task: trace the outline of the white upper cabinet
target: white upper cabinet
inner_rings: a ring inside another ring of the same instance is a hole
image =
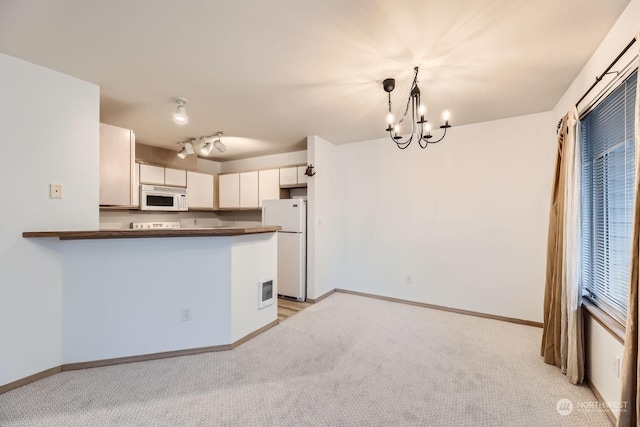
[[[263,200],[274,200],[280,198],[279,171],[278,169],[273,169],[269,170],[263,170],[259,171],[259,207],[262,207]]]
[[[250,172],[246,172],[240,173],[240,208],[257,208],[259,205],[259,182],[258,184],[259,176],[258,171],[254,171]]]
[[[186,170],[180,170],[168,168],[165,168],[165,177],[164,179],[165,185],[173,186],[186,187],[187,185],[187,175]]]
[[[164,185],[164,167],[155,166],[151,165],[144,164],[140,164],[140,183],[145,184],[149,184]]]
[[[289,167],[285,168],[279,168],[279,182],[281,187],[292,186],[297,185],[297,167]]]
[[[306,170],[306,165],[304,166],[297,166],[282,168],[280,168],[280,187],[286,188],[297,187],[305,187],[307,184],[307,176],[304,174]]]
[[[189,208],[212,209],[214,208],[214,179],[213,175],[189,171],[187,173],[187,199]]]
[[[275,200],[280,199],[280,188],[306,187],[306,166],[295,166],[277,169],[269,169],[236,173],[227,173],[219,175],[218,190],[218,205],[220,209],[257,209],[262,208],[264,200]]]
[[[187,183],[186,171],[145,164],[140,164],[140,183],[145,184],[166,185],[171,186],[186,187]]]
[[[298,166],[297,169],[297,184],[306,184],[307,182],[307,178],[308,178],[305,174],[307,167],[305,166]]]
[[[219,208],[240,208],[240,175],[236,172],[231,174],[219,175]]]
[[[100,123],[99,164],[100,183],[99,196],[99,204],[107,206],[135,206],[134,194],[137,190],[134,186],[135,144],[135,134],[131,130]]]

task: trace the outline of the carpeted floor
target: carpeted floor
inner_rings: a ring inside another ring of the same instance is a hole
[[[4,394],[0,396],[0,426],[428,426],[611,426],[603,412],[581,410],[576,403],[596,401],[589,388],[570,385],[558,369],[544,364],[539,354],[541,329],[344,294],[336,293],[232,351],[206,354],[62,373]],[[564,417],[556,411],[556,403],[565,397],[573,402],[574,411]]]

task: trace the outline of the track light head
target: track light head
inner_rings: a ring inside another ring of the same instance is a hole
[[[215,147],[219,152],[224,153],[226,150],[226,146],[222,143],[220,139],[218,138],[213,144]]]
[[[182,159],[184,159],[188,156],[194,154],[195,154],[195,150],[193,144],[194,139],[186,142],[179,142],[178,144],[182,146],[181,150],[177,153],[177,156]]]
[[[200,149],[200,153],[204,155],[208,155],[212,150],[214,145],[213,144],[212,142],[207,140],[204,137],[203,139],[204,143]]]
[[[184,143],[184,147],[188,156],[189,155],[195,154],[195,151],[192,140]]]

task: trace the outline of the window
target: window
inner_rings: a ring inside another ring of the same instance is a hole
[[[627,297],[630,268],[632,220],[635,195],[635,159],[634,124],[637,75],[637,69],[607,97],[580,120],[580,141],[582,150],[582,186],[581,190],[582,228],[582,271],[584,295],[623,324],[626,318]]]

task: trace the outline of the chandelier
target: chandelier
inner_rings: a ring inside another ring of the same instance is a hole
[[[439,126],[443,131],[442,136],[436,140],[432,140],[433,136],[431,133],[432,127],[428,120],[425,119],[426,107],[420,102],[420,90],[418,86],[418,75],[419,67],[414,67],[415,73],[409,96],[404,113],[399,121],[395,122],[392,112],[391,93],[395,88],[395,79],[389,77],[383,81],[383,88],[388,93],[389,99],[388,103],[389,111],[387,118],[387,130],[392,141],[401,149],[405,149],[410,145],[414,137],[417,137],[419,146],[424,149],[430,144],[440,142],[446,135],[447,129],[452,126],[449,123],[449,112],[445,110],[442,116],[443,120],[443,124]],[[407,116],[410,107],[411,109],[411,134],[408,139],[403,141],[400,135],[400,125]]]

